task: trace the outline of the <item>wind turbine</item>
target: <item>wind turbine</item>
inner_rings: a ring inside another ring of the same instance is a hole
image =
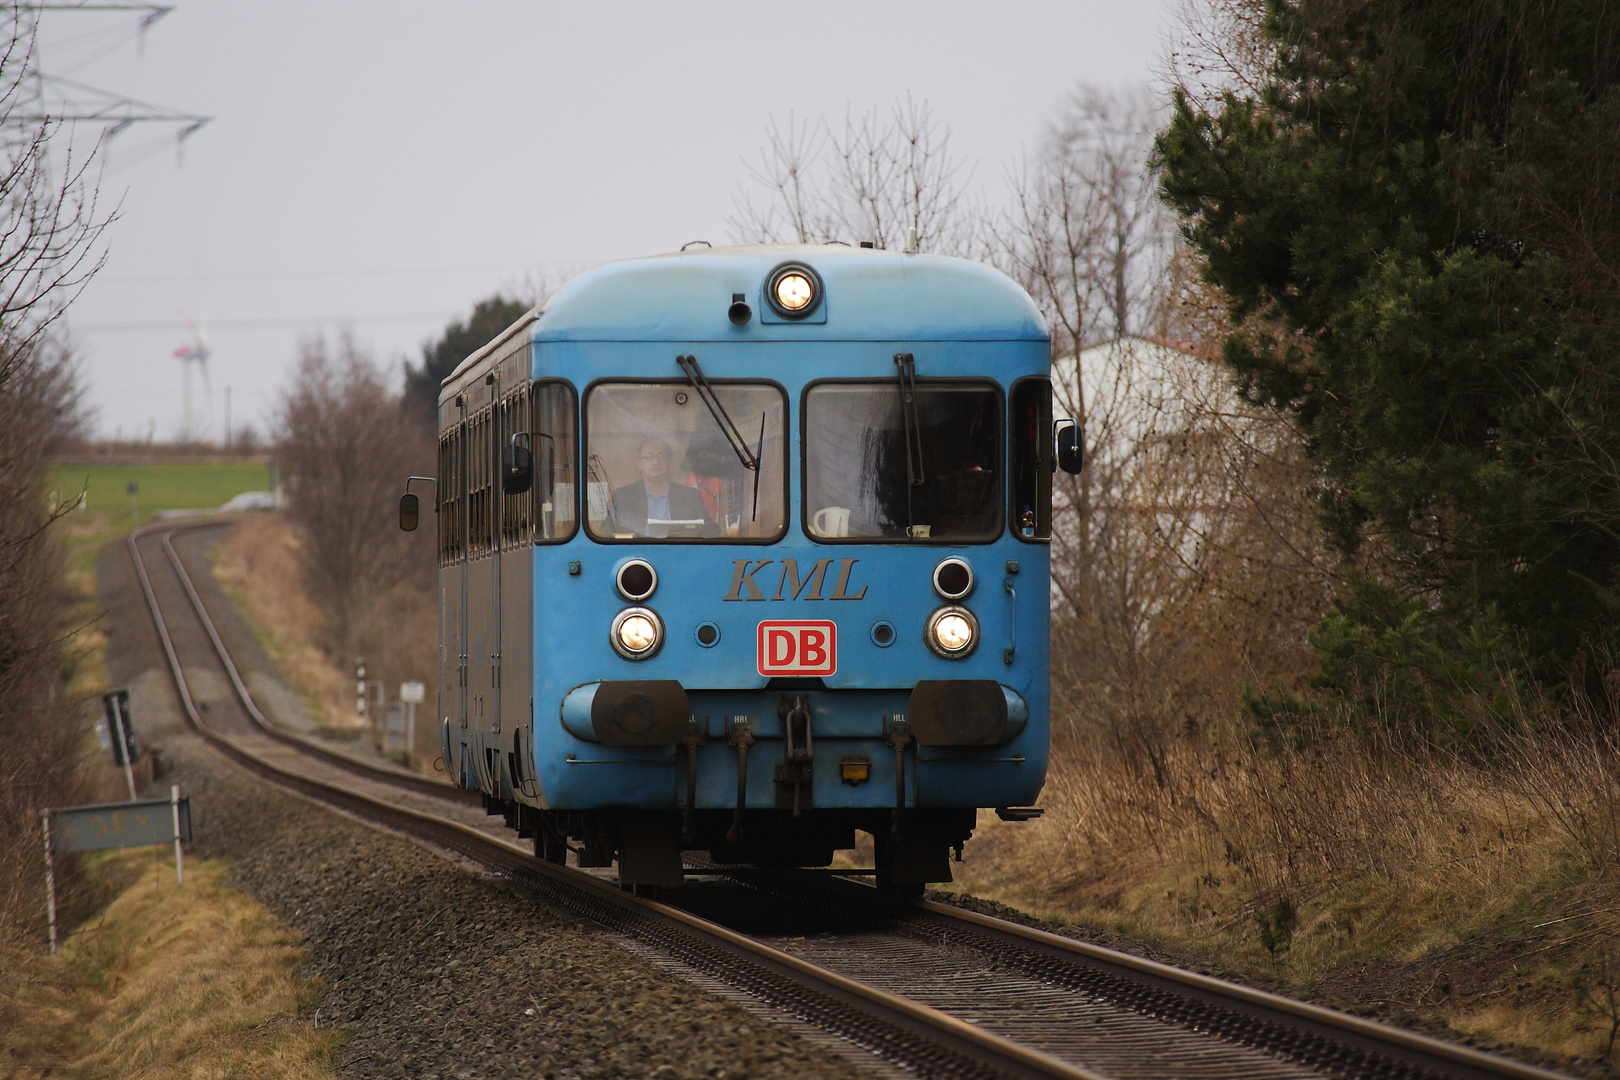
[[[212,402],[208,363],[211,352],[207,332],[206,312],[200,322],[185,319],[193,331],[193,342],[174,349],[173,355],[182,362],[184,378],[183,403],[183,441],[189,443],[196,439],[193,413],[191,372],[194,364],[200,371],[205,399],[208,403],[207,413],[210,423],[212,416]]]

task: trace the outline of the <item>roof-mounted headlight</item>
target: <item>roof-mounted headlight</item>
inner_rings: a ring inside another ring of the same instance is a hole
[[[977,645],[979,637],[979,625],[971,611],[964,607],[952,605],[937,609],[930,617],[925,629],[925,639],[931,650],[944,659],[960,659],[972,654]]]
[[[822,286],[819,277],[814,270],[804,264],[788,263],[774,269],[768,278],[765,292],[767,301],[775,313],[784,319],[795,320],[804,318],[816,310],[822,298]]]
[[[640,660],[649,658],[657,653],[663,641],[664,631],[662,621],[656,613],[644,607],[631,607],[620,612],[613,621],[610,631],[610,642],[615,651],[626,660]]]

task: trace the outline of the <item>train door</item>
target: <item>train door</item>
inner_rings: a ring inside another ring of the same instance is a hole
[[[465,462],[466,444],[465,408],[457,401],[453,419],[442,433],[439,449],[439,516],[440,588],[439,711],[442,726],[441,745],[446,767],[454,777],[460,775],[456,749],[460,740],[450,732],[467,727],[466,654],[467,495]]]
[[[527,490],[513,494],[502,493],[500,591],[498,612],[500,704],[503,731],[511,732],[507,763],[511,786],[521,789],[534,770],[523,766],[517,758],[529,740],[527,736],[532,688],[529,659],[531,606],[528,600],[533,581],[532,560],[529,541],[533,523],[534,489],[531,449],[531,479]],[[514,443],[527,449],[532,448],[532,430],[528,422],[530,391],[526,376],[503,400],[501,411],[501,444],[503,451]]]
[[[468,725],[474,733],[488,732],[496,719],[491,712],[493,679],[491,622],[493,562],[492,557],[492,454],[491,409],[485,405],[468,422],[469,552],[466,607]],[[482,778],[487,762],[479,760],[469,774]],[[469,741],[476,748],[483,744],[481,737]]]

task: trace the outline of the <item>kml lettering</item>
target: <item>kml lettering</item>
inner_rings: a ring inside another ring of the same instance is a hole
[[[861,586],[858,592],[850,593],[849,589],[853,568],[859,558],[836,559],[839,565],[833,592],[829,597],[821,594],[834,559],[826,558],[816,560],[805,575],[801,577],[797,559],[782,559],[777,586],[770,600],[859,600],[865,596],[866,586]],[[734,573],[725,601],[765,601],[767,597],[756,579],[760,572],[777,560],[763,560],[733,559]]]

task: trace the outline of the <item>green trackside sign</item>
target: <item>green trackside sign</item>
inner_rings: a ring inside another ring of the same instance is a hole
[[[170,798],[141,800],[44,810],[42,814],[47,882],[47,895],[51,951],[55,953],[57,944],[53,857],[59,854],[174,843],[177,880],[183,883],[182,843],[191,841],[190,797],[180,797],[179,787],[171,787]]]
[[[52,852],[57,854],[172,843],[175,839],[175,813],[178,809],[179,839],[188,843],[191,838],[189,796],[175,800],[155,799],[50,810]]]

